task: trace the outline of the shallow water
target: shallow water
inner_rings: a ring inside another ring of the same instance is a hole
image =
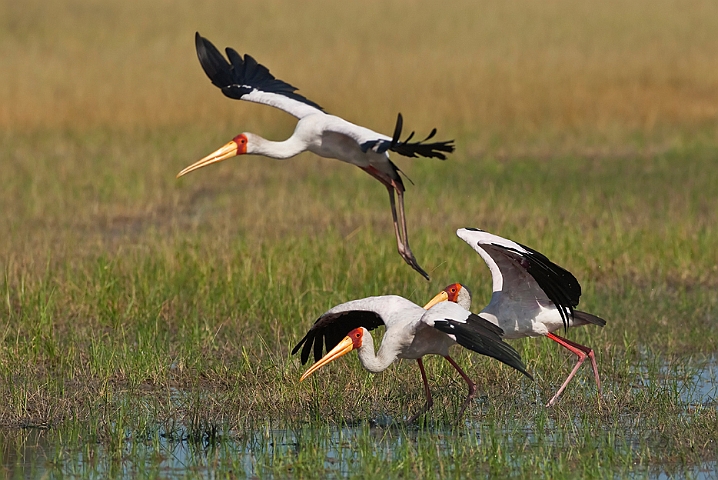
[[[493,455],[500,460],[497,464],[508,474],[518,474],[526,457],[512,454],[509,450],[565,448],[583,438],[582,419],[577,415],[572,426],[563,424],[560,430],[550,419],[540,425],[534,422],[500,428],[478,420],[467,421],[459,428],[443,426],[413,427],[393,426],[393,419],[384,416],[356,426],[302,425],[291,428],[277,428],[271,425],[260,425],[243,431],[212,429],[194,433],[183,425],[159,426],[153,431],[140,433],[125,429],[123,438],[108,442],[89,442],[58,429],[29,428],[18,431],[0,431],[0,446],[3,473],[8,478],[68,477],[73,478],[127,478],[150,477],[175,478],[197,477],[202,478],[283,478],[289,476],[342,478],[378,470],[384,465],[400,465],[415,456],[434,455],[434,473],[440,473],[444,467],[452,469],[452,459],[468,452],[484,455],[487,463],[491,463]],[[718,360],[714,357],[703,362],[686,364],[666,363],[659,366],[664,381],[660,387],[674,390],[687,413],[696,408],[717,408],[718,380]],[[674,464],[666,471],[661,465],[636,467],[628,470],[632,475],[660,479],[678,476],[694,478],[715,478],[718,465],[714,460],[677,469]],[[642,440],[640,432],[626,429],[628,435],[614,440],[613,449],[629,461]],[[657,387],[644,380],[649,377],[639,368],[636,373],[635,389]],[[490,474],[491,465],[479,473]],[[599,433],[596,448],[600,448],[602,439]],[[182,393],[176,392],[180,402]]]
[[[177,431],[170,436],[159,433],[157,438],[143,441],[126,438],[120,455],[99,444],[64,449],[44,431],[33,429],[24,431],[14,439],[14,445],[3,445],[3,472],[7,478],[67,477],[72,478],[136,478],[140,477],[185,478],[189,476],[203,478],[229,477],[234,478],[282,478],[296,474],[304,477],[307,472],[298,471],[294,465],[299,461],[303,449],[308,448],[323,456],[323,461],[313,473],[319,477],[338,478],[350,477],[367,453],[378,457],[391,458],[394,453],[406,450],[402,444],[429,441],[433,442],[437,450],[448,456],[452,455],[454,435],[437,432],[426,434],[429,438],[419,439],[416,433],[390,433],[379,427],[349,427],[315,431],[268,430],[256,432],[248,437],[239,437],[232,433],[222,434],[214,442],[207,439],[198,441],[179,437]],[[699,479],[717,478],[718,462],[706,462],[681,471],[680,476]],[[637,472],[642,477],[661,479],[675,478],[676,472],[651,469]],[[477,434],[477,441],[481,441],[481,434]]]
[[[697,371],[693,373],[689,381],[679,381],[680,395],[681,399],[688,405],[695,406],[715,407],[718,403],[718,357],[712,357]]]
[[[686,407],[698,407],[715,408],[718,404],[718,357],[712,356],[700,361],[692,360],[686,363],[680,360],[666,361],[647,356],[646,357],[661,363],[652,366],[658,370],[658,388],[675,388],[675,394]],[[652,386],[649,379],[653,376],[647,373],[651,366],[642,366],[636,369],[637,380],[634,388],[648,388]]]

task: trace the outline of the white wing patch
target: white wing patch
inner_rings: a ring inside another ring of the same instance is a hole
[[[359,145],[369,141],[378,140],[391,140],[391,138],[385,135],[376,132],[368,128],[354,124],[339,117],[328,115],[328,117],[323,124],[325,130],[347,136],[351,138]]]
[[[421,322],[433,327],[436,321],[449,319],[466,324],[467,319],[472,313],[457,304],[455,302],[446,302],[442,302],[430,308],[421,318]]]
[[[253,87],[247,85],[247,88],[254,88],[250,93],[245,94],[240,98],[243,100],[270,106],[280,109],[300,119],[309,115],[318,114],[326,115],[323,111],[305,103],[288,97],[283,95],[269,92],[264,92]]]

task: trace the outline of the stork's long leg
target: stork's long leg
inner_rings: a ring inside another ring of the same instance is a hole
[[[551,334],[552,336],[562,340],[572,346],[586,353],[589,358],[595,378],[597,385],[598,392],[601,393],[601,384],[594,352],[591,348],[577,343],[563,337],[553,334]]]
[[[459,417],[461,417],[472,399],[474,398],[476,390],[476,385],[461,368],[449,355],[444,357],[458,372],[467,383],[469,389],[467,397],[459,413]]]
[[[427,400],[425,406],[418,412],[407,420],[407,423],[412,423],[420,416],[427,412],[433,405],[433,400],[430,389],[428,383],[426,373],[423,364],[422,359],[418,357],[417,362],[419,366],[421,374]]]
[[[390,205],[392,213],[394,230],[397,242],[397,248],[400,255],[405,259],[404,242],[402,238],[400,233],[395,202],[394,192],[394,188],[390,185],[385,185],[387,189],[389,195]]]
[[[546,405],[548,407],[552,406],[566,387],[586,358],[590,359],[596,382],[599,394],[601,393],[601,385],[594,353],[592,349],[583,345],[576,343],[552,333],[548,333],[547,337],[563,346],[578,356],[578,360],[574,367],[566,379],[557,392]]]
[[[404,244],[404,253],[401,255],[409,265],[426,278],[426,280],[430,280],[430,278],[426,272],[420,267],[409,245],[408,234],[406,223],[404,207],[403,190],[395,187],[399,202],[399,220],[401,224],[402,236]]]
[[[408,264],[416,271],[430,281],[430,276],[420,267],[408,245],[407,230],[404,214],[403,195],[402,188],[393,181],[389,179],[374,167],[370,166],[368,167],[360,167],[366,172],[381,182],[387,189],[389,196],[394,226],[394,230],[397,242],[397,248],[400,255],[404,260]],[[394,194],[395,190],[399,196],[400,214],[400,218],[397,217],[396,204]],[[403,233],[403,239],[399,226],[399,222],[401,222],[401,230]]]

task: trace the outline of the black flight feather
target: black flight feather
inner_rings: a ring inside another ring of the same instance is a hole
[[[443,332],[455,336],[457,343],[473,351],[496,359],[516,369],[528,377],[534,379],[527,371],[518,352],[502,340],[503,331],[492,323],[476,314],[471,314],[464,323],[453,319],[435,320],[433,327]]]
[[[302,365],[307,362],[313,347],[315,361],[321,360],[323,353],[324,345],[327,352],[334,348],[348,333],[356,328],[361,327],[372,330],[385,324],[380,315],[372,311],[354,310],[326,314],[322,315],[314,324],[307,333],[292,350],[292,355],[296,354],[302,347],[301,358]]]
[[[549,260],[546,256],[524,245],[518,244],[525,249],[526,253],[497,244],[492,244],[493,246],[504,250],[508,255],[531,275],[549,299],[557,308],[564,324],[564,330],[567,330],[570,318],[574,317],[574,308],[578,305],[581,292],[580,284],[573,274]]]
[[[243,57],[231,48],[227,48],[226,52],[229,63],[210,41],[196,33],[195,42],[198,58],[203,69],[214,85],[220,88],[226,97],[239,99],[256,89],[263,92],[278,94],[301,102],[323,111],[322,107],[296,92],[297,88],[286,82],[275,78],[266,67],[260,64],[248,54]]]

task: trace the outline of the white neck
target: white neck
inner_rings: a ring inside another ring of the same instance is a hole
[[[393,342],[385,336],[377,354],[375,354],[373,340],[371,334],[364,328],[364,336],[362,340],[362,346],[357,351],[358,356],[364,368],[373,373],[377,373],[382,371],[389,367],[396,359],[399,353]]]
[[[276,142],[265,139],[255,134],[245,134],[248,138],[248,142],[247,153],[261,155],[276,159],[288,159],[308,149],[306,143],[295,135],[293,135],[285,141]]]

